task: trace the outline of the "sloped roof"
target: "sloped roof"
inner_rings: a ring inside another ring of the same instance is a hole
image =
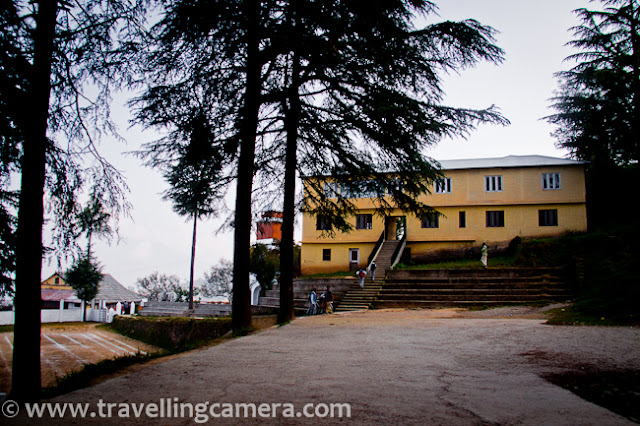
[[[48,289],[44,288],[46,289],[41,289],[41,299],[44,301],[57,301],[64,300],[74,302],[80,302],[80,299],[78,299],[75,290]]]
[[[568,159],[545,156],[537,155],[524,155],[520,156],[512,155],[503,157],[495,158],[464,159],[452,160],[443,160],[439,161],[443,170],[466,169],[489,168],[531,167],[552,166],[580,165],[586,162]]]
[[[99,286],[99,290],[95,300],[101,300],[108,303],[123,302],[138,302],[142,300],[142,297],[138,294],[126,288],[116,280],[109,274],[104,274],[103,278]]]

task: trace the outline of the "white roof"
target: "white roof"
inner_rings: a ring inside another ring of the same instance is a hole
[[[531,155],[515,156],[513,155],[504,157],[494,158],[466,159],[452,160],[441,160],[439,162],[443,170],[466,169],[489,168],[529,167],[554,166],[579,165],[584,164],[586,162],[568,159],[544,156],[536,155]]]

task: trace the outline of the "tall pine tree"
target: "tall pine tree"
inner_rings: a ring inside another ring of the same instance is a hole
[[[551,106],[558,112],[545,118],[557,127],[553,134],[559,147],[567,149],[574,158],[589,161],[587,172],[589,226],[608,223],[609,200],[624,200],[628,198],[622,193],[613,196],[612,192],[621,187],[610,184],[616,181],[632,181],[638,178],[637,164],[640,159],[640,3],[636,0],[601,0],[603,10],[579,9],[575,11],[582,23],[573,28],[574,39],[569,43],[577,52],[566,59],[577,64],[569,70],[557,73],[560,86]],[[622,212],[632,210],[632,204],[618,209]]]

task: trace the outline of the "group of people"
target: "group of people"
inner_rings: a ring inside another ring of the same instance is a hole
[[[364,283],[367,272],[365,269],[361,269],[356,272],[356,274],[360,287],[364,289]],[[375,261],[372,261],[368,269],[370,269],[369,270],[371,274],[371,279],[374,280],[375,278],[376,265]]]
[[[318,298],[317,293],[315,287],[311,292],[308,299],[309,303],[309,307],[306,313],[308,315],[315,315],[319,313],[333,313],[333,307],[334,297],[331,291],[329,286],[327,286],[326,291]]]

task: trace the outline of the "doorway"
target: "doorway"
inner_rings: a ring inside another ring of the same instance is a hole
[[[406,232],[406,216],[387,216],[385,222],[385,239],[393,241],[396,240],[401,240],[405,236]]]
[[[357,271],[359,268],[360,255],[359,250],[358,248],[350,248],[349,251],[349,270],[352,271]]]

